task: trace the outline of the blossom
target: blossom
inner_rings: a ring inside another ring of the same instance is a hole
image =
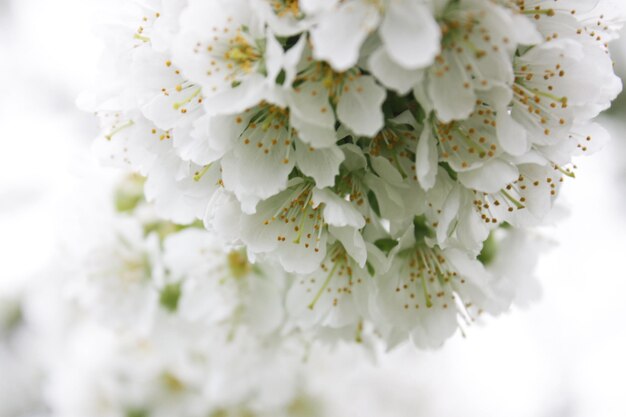
[[[298,0],[257,0],[252,3],[252,7],[257,9],[260,16],[268,25],[274,33],[280,36],[291,36],[306,31],[313,23],[311,18],[304,11]]]
[[[191,228],[168,236],[164,242],[164,264],[168,269],[172,278],[172,285],[180,286],[180,299],[177,306],[182,317],[194,322],[201,321],[209,324],[226,323],[245,325],[253,332],[268,333],[275,331],[282,322],[284,313],[281,306],[281,302],[284,276],[278,269],[251,264],[241,249],[227,250],[216,237],[204,230]]]
[[[136,6],[123,24],[110,27],[122,39],[112,43],[108,53],[117,61],[100,88],[82,101],[101,118],[103,133],[94,147],[107,161],[145,174],[145,195],[157,216],[189,229],[164,239],[169,267],[163,282],[178,292],[181,311],[190,319],[220,325],[237,320],[264,333],[300,331],[322,337],[362,339],[363,329],[371,329],[392,345],[410,338],[419,346],[437,347],[463,323],[475,320],[480,311],[497,315],[513,302],[518,279],[503,267],[488,269],[484,254],[496,237],[508,226],[521,230],[541,225],[551,211],[564,181],[575,178],[574,158],[598,151],[608,136],[593,120],[619,93],[622,83],[614,74],[606,43],[615,37],[620,22],[603,1],[535,0],[464,0],[452,1],[402,0],[292,1],[258,0],[169,2],[157,0]],[[201,221],[207,231],[196,230]]]
[[[92,308],[90,312],[99,320],[113,327],[124,329],[132,326],[126,321],[129,316],[135,317],[133,325],[140,331],[145,331],[153,325],[155,311],[159,305],[159,296],[158,287],[164,278],[165,271],[159,258],[158,239],[155,233],[148,238],[144,238],[142,225],[134,219],[120,217],[113,220],[107,226],[88,236],[91,240],[88,245],[83,240],[83,247],[73,249],[74,256],[80,263],[69,270],[76,275],[70,287],[74,296],[81,303]]]
[[[529,139],[534,143],[541,145],[549,145],[565,136],[575,120],[587,120],[597,115],[599,111],[605,109],[621,90],[621,82],[613,73],[610,62],[605,54],[599,51],[592,54],[583,52],[583,47],[578,43],[566,39],[551,42],[535,47],[515,60],[516,81],[513,88],[514,96],[512,116],[529,131]],[[590,54],[596,58],[589,61]]]
[[[533,27],[523,28],[518,35],[508,29],[516,24],[515,16],[496,6],[482,1],[464,1],[450,4],[444,11],[442,17],[442,50],[425,74],[425,82],[420,98],[432,107],[441,121],[448,122],[467,118],[473,112],[479,91],[489,95],[497,94],[501,86],[510,86],[514,78],[511,66],[511,53],[518,44],[534,43]]]
[[[335,70],[342,71],[354,66],[357,62],[361,46],[372,33],[378,31],[382,44],[380,52],[399,65],[407,69],[423,68],[431,64],[439,49],[440,31],[430,11],[430,1],[372,1],[352,0],[347,2],[330,2],[316,11],[317,24],[310,30],[314,49],[314,54],[317,59],[328,61]]]
[[[381,107],[386,95],[384,89],[378,85],[373,77],[364,74],[358,68],[352,68],[343,72],[338,72],[326,63],[312,60],[309,50],[306,49],[293,84],[293,89],[286,98],[292,113],[292,122],[296,128],[301,130],[302,138],[314,146],[325,146],[321,141],[325,136],[319,137],[320,129],[333,129],[335,123],[338,119],[357,135],[374,136],[383,125],[383,115]]]
[[[173,56],[186,76],[196,81],[202,89],[202,94],[206,97],[205,108],[209,113],[223,113],[240,111],[266,97],[280,70],[282,48],[271,34],[266,34],[257,15],[251,11],[247,0],[215,1],[211,2],[191,1],[181,16],[181,31],[174,42]]]
[[[327,240],[330,233],[347,244],[349,238],[356,238],[355,243],[351,243],[348,247],[353,250],[351,254],[360,264],[364,263],[364,245],[359,236],[349,233],[360,229],[366,224],[363,216],[349,203],[326,189],[318,189],[309,182],[295,180],[287,189],[259,204],[256,213],[243,216],[240,224],[242,241],[252,253],[270,253],[278,259],[287,272],[310,273],[319,267],[327,252]]]
[[[377,299],[376,308],[384,327],[388,328],[390,341],[396,337],[395,332],[408,332],[416,345],[426,347],[437,347],[458,329],[458,318],[472,322],[485,312],[498,313],[497,299],[490,286],[491,278],[481,263],[461,251],[453,249],[442,250],[436,247],[430,247],[416,240],[413,227],[410,227],[394,250],[395,258],[389,269],[382,279],[376,280],[377,290]]]
[[[198,140],[207,142],[209,147],[213,149],[214,159],[221,161],[223,186],[235,194],[246,212],[253,212],[258,201],[266,199],[286,189],[289,175],[295,166],[305,174],[313,178],[318,187],[333,186],[335,177],[339,172],[339,166],[344,157],[336,145],[317,149],[303,141],[291,122],[289,109],[263,102],[239,114],[231,116],[218,116],[208,120],[203,132]]]
[[[346,249],[340,241],[336,240],[334,244],[330,245],[325,258],[318,269],[312,273],[294,277],[291,287],[287,295],[286,307],[294,323],[305,329],[312,329],[316,325],[334,328],[342,328],[348,326],[362,326],[363,321],[370,318],[370,296],[373,280],[371,266],[360,265]],[[385,265],[384,255],[373,245],[366,246],[371,263],[378,259],[379,272]]]

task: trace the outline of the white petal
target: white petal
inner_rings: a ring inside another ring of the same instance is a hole
[[[304,174],[313,178],[318,188],[331,187],[335,184],[335,178],[339,173],[339,168],[341,163],[344,159],[344,154],[337,146],[319,149],[314,149],[300,142],[296,147],[295,154],[297,166]]]
[[[476,254],[480,253],[484,241],[488,238],[490,230],[489,227],[472,206],[470,201],[466,198],[466,204],[465,206],[459,215],[459,221],[456,230],[457,240],[466,248],[469,253]]]
[[[437,218],[437,227],[436,232],[437,238],[437,242],[440,246],[444,247],[453,233],[456,226],[456,222],[454,222],[458,217],[461,206],[462,198],[460,186],[455,186],[447,196],[440,210],[440,212]]]
[[[320,83],[310,82],[306,82],[294,89],[288,97],[290,112],[300,120],[316,126],[322,127],[334,130],[335,120],[331,106],[329,104],[329,98],[327,89]]]
[[[369,76],[359,76],[351,82],[346,83],[346,86],[349,90],[341,95],[337,108],[337,115],[340,121],[342,122],[357,135],[373,136],[384,126],[384,115],[381,107],[386,97],[386,90],[376,83],[373,77]]]
[[[327,238],[327,234],[323,232],[319,242],[319,250],[315,252],[301,244],[297,244],[289,241],[282,244],[279,254],[279,260],[284,270],[291,273],[306,274],[311,273],[318,269],[326,254]]]
[[[323,189],[315,188],[313,191],[313,200],[316,205],[324,204],[324,220],[327,224],[338,227],[349,226],[359,229],[365,226],[365,221],[361,213],[349,202],[341,198],[328,189]]]
[[[245,304],[244,320],[254,332],[262,334],[268,334],[276,330],[283,320],[285,312],[282,306],[283,298],[282,292],[277,283],[264,277],[254,276],[249,278],[250,282],[250,288],[249,290],[251,295]]]
[[[399,171],[395,168],[387,158],[380,156],[370,156],[371,165],[376,174],[386,181],[392,184],[402,184],[403,180],[402,176]]]
[[[528,151],[530,146],[528,139],[528,135],[526,130],[510,116],[506,109],[503,109],[498,112],[496,120],[497,124],[497,132],[498,140],[504,150],[511,155],[518,156],[522,155]]]
[[[222,176],[224,185],[228,190],[233,192],[242,203],[242,208],[247,212],[253,212],[257,202],[272,196],[286,188],[289,174],[293,168],[295,161],[291,158],[286,158],[283,144],[285,139],[278,137],[278,144],[270,149],[256,147],[257,139],[251,134],[250,143],[244,145],[240,140],[234,150],[222,157]]]
[[[253,74],[236,87],[230,87],[222,91],[211,96],[203,101],[205,110],[212,115],[217,115],[232,114],[242,112],[248,108],[252,107],[260,102],[264,99],[272,96],[271,90],[266,83],[266,79],[259,74]]]
[[[485,163],[479,168],[473,170],[458,173],[458,178],[461,183],[468,188],[487,193],[496,193],[519,177],[519,172],[516,167],[500,159],[491,159]]]
[[[516,43],[527,45],[534,45],[542,42],[543,38],[532,21],[527,16],[515,14],[511,17],[513,21],[510,29],[514,32],[514,39]]]
[[[305,142],[316,148],[326,148],[335,146],[338,139],[334,128],[326,127],[310,123],[302,119],[293,112],[290,113],[290,124],[297,130],[299,138],[304,142]]]
[[[352,227],[339,227],[329,226],[329,233],[339,240],[348,254],[354,259],[361,268],[364,267],[367,260],[367,252],[365,242],[360,232]]]
[[[422,188],[427,191],[433,187],[435,183],[438,167],[438,153],[436,141],[432,134],[430,125],[428,122],[424,127],[417,146],[416,155],[416,174],[418,178],[418,181]]]
[[[429,311],[427,315],[423,316],[419,325],[415,327],[411,333],[411,340],[418,348],[433,349],[438,348],[458,330],[458,323],[456,319],[456,315],[453,308],[444,309],[440,308],[434,308]]]
[[[441,31],[431,12],[427,6],[411,0],[397,0],[390,3],[380,28],[380,35],[388,53],[395,62],[408,69],[424,68],[432,63],[440,48]]]
[[[266,34],[266,53],[265,58],[266,62],[267,78],[272,84],[276,79],[282,68],[282,64],[284,60],[284,50],[280,44],[269,30],[268,30]]]
[[[574,126],[571,133],[579,139],[579,145],[577,148],[577,153],[584,155],[590,155],[602,149],[610,140],[611,136],[607,129],[606,129],[601,125],[597,123],[590,123],[580,126]]]
[[[368,61],[369,68],[374,76],[385,86],[403,95],[409,92],[419,81],[423,76],[422,72],[413,70],[408,70],[400,66],[391,60],[384,48],[381,47],[372,54]]]
[[[216,144],[210,140],[209,134],[211,119],[207,114],[195,120],[193,124],[193,129],[189,135],[177,135],[175,139],[174,145],[182,159],[186,161],[191,161],[199,165],[207,165],[221,158],[228,149],[215,149],[212,145]],[[231,140],[228,145],[230,146],[232,142]]]
[[[341,149],[345,156],[345,160],[343,166],[349,171],[355,171],[363,169],[367,166],[367,161],[364,155],[363,151],[360,147],[350,143],[341,145]]]
[[[358,59],[360,47],[368,34],[377,26],[380,17],[376,5],[366,0],[358,0],[341,4],[338,8],[323,16],[318,25],[311,30],[311,40],[314,46],[315,59],[328,61],[333,68],[338,71],[343,71],[355,65]]]
[[[376,197],[382,217],[392,220],[402,219],[406,217],[406,205],[402,193],[407,191],[405,187],[395,186],[387,182],[375,175],[369,174],[364,177],[364,182],[372,191]]]
[[[283,68],[285,72],[285,79],[283,85],[286,86],[291,86],[297,74],[297,66],[300,61],[304,49],[306,45],[307,36],[301,36],[297,43],[290,48],[283,56]]]
[[[302,10],[309,14],[314,14],[319,13],[323,11],[328,11],[335,7],[340,0],[299,0],[300,5],[302,8]]]
[[[215,193],[209,202],[203,221],[206,229],[214,232],[226,242],[236,242],[241,234],[241,219],[242,213],[239,202],[233,195],[220,187]]]
[[[438,75],[434,70],[430,70],[427,90],[428,96],[432,103],[437,115],[438,119],[445,123],[455,120],[461,120],[466,118],[471,114],[475,107],[476,101],[476,94],[470,84],[470,80],[466,77],[465,72],[455,58],[449,53],[444,55],[448,64],[449,70],[442,76]]]

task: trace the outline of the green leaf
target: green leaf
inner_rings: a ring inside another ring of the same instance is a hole
[[[149,417],[149,413],[147,410],[138,408],[133,408],[126,411],[125,416],[126,417]]]
[[[458,176],[457,172],[452,169],[452,168],[448,163],[444,162],[440,162],[439,165],[440,167],[444,168],[452,180],[457,181]]]
[[[377,247],[386,254],[390,254],[389,253],[392,249],[398,245],[398,241],[394,239],[388,238],[382,238],[374,242],[375,246]]]
[[[484,265],[487,266],[493,262],[497,253],[497,243],[493,231],[489,236],[487,240],[483,243],[483,247],[477,259]]]
[[[373,211],[375,212],[377,216],[381,217],[379,204],[376,197],[374,193],[370,190],[367,195],[368,199],[368,201]]]
[[[279,85],[283,85],[285,81],[286,77],[286,72],[283,70],[282,69],[278,75],[277,75],[276,79],[276,83]]]
[[[414,235],[417,242],[423,242],[427,238],[434,238],[434,231],[432,228],[428,227],[427,222],[425,216],[421,215],[414,218]]]
[[[175,312],[177,309],[179,301],[181,294],[181,283],[173,283],[165,286],[161,291],[159,300],[162,307],[171,312]]]

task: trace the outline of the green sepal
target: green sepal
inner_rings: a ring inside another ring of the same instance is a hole
[[[161,291],[159,301],[162,307],[171,312],[175,312],[177,309],[181,294],[181,283],[173,283],[165,286]]]

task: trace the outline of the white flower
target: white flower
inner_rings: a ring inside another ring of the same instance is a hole
[[[387,273],[375,280],[377,288],[377,299],[376,304],[382,327],[389,329],[388,337],[392,340],[400,333],[410,334],[412,340],[417,346],[434,348],[439,346],[459,328],[459,319],[471,322],[475,320],[485,311],[496,311],[490,286],[491,277],[480,263],[461,251],[454,249],[442,250],[436,247],[432,248],[415,240],[413,228],[409,228],[393,251],[393,260]]]
[[[130,168],[145,175],[151,168],[160,153],[165,152],[171,147],[170,141],[171,137],[170,132],[160,130],[142,116],[136,113],[112,112],[98,112],[102,134],[96,140],[93,145],[94,152],[105,165],[110,165],[122,168]]]
[[[281,36],[292,36],[305,31],[311,26],[312,22],[310,18],[304,13],[298,0],[253,0],[251,5],[258,10],[259,15],[269,26],[274,34]]]
[[[617,4],[611,6],[611,2],[592,0],[503,0],[502,3],[518,11],[530,19],[547,42],[558,39],[568,38],[603,49],[607,48],[608,42],[616,38],[623,24],[624,16],[615,11]]]
[[[519,35],[509,29],[516,23],[512,13],[491,3],[480,0],[467,0],[452,3],[444,10],[441,21],[443,35],[441,52],[435,60],[434,65],[427,69],[422,93],[418,95],[426,107],[432,106],[439,120],[446,122],[463,119],[469,116],[474,109],[479,92],[491,101],[499,94],[498,90],[504,86],[510,86],[514,79],[511,62],[512,54],[518,43],[529,42],[528,36]]]
[[[419,139],[422,128],[407,110],[394,118],[388,120],[386,125],[370,142],[368,151],[373,171],[379,176],[382,181],[369,178],[366,181],[377,198],[382,216],[396,222],[402,218],[412,220],[410,216],[423,213],[425,205],[425,199],[418,179],[416,157],[418,151]]]
[[[384,123],[381,106],[386,96],[384,89],[378,85],[373,77],[364,74],[358,69],[350,69],[344,72],[336,72],[328,64],[310,60],[309,51],[306,51],[293,84],[293,90],[287,99],[291,112],[293,125],[299,130],[303,140],[315,147],[328,146],[328,142],[319,136],[320,130],[334,130],[334,126],[337,119],[343,123],[353,132],[358,135],[373,136],[381,129]],[[335,139],[335,135],[331,135],[331,139]]]
[[[149,48],[138,48],[134,54],[131,69],[133,90],[136,97],[138,106],[141,110],[144,116],[155,124],[157,128],[167,131],[177,127],[183,127],[192,123],[194,119],[202,115],[202,104],[203,100],[201,88],[183,78],[179,69],[175,67],[167,54],[159,53]]]
[[[544,146],[540,148],[542,154],[557,166],[564,166],[570,163],[572,156],[584,156],[591,155],[603,148],[605,144],[609,141],[610,135],[608,131],[600,125],[596,123],[578,123],[573,126],[568,134],[567,140],[563,140],[552,146]]]
[[[314,187],[312,183],[296,179],[287,189],[259,204],[255,214],[244,216],[241,223],[242,239],[251,253],[267,253],[278,259],[287,272],[310,273],[319,267],[326,254],[328,234],[329,232],[339,238],[344,235],[343,230],[359,230],[366,224],[364,218],[352,205],[327,189],[321,190]],[[357,261],[362,264],[366,261],[359,255]]]
[[[271,86],[274,84],[282,63],[282,48],[271,34],[266,33],[259,18],[250,7],[249,0],[221,0],[208,2],[196,0],[191,0],[181,16],[181,31],[177,36],[173,49],[173,57],[185,76],[197,83],[202,89],[205,108],[210,114],[224,114],[237,112],[254,105],[270,95]]]
[[[377,29],[382,42],[381,52],[403,68],[410,69],[422,68],[431,64],[440,47],[440,31],[431,12],[429,1],[398,0],[385,1],[381,0],[352,0],[336,3],[317,16],[317,25],[311,29],[311,37],[314,48],[314,54],[317,59],[328,61],[335,70],[344,71],[355,65],[359,57],[360,48],[367,37]]]
[[[318,270],[312,273],[295,277],[287,296],[287,307],[291,320],[299,326],[308,329],[318,326],[327,326],[333,328],[341,328],[347,326],[357,326],[370,318],[370,300],[373,288],[373,274],[381,274],[384,270],[386,260],[380,250],[371,244],[367,246],[368,257],[372,263],[367,266],[360,265],[338,240],[329,247],[326,257]],[[366,249],[362,238],[357,238],[355,243],[359,245],[361,250]]]
[[[339,166],[343,159],[343,155],[337,146],[332,146],[316,149],[302,141],[291,123],[289,110],[264,102],[234,116],[217,116],[208,120],[203,133],[198,133],[197,141],[206,141],[215,159],[220,158],[224,187],[235,194],[241,203],[244,212],[253,213],[257,203],[274,195],[286,188],[289,176],[296,165],[303,174],[313,178],[317,186],[322,188],[334,185],[335,177],[339,172]]]
[[[498,130],[498,117],[493,108],[484,102],[479,102],[476,109],[466,120],[443,123],[436,120],[431,124],[426,124],[418,145],[416,157],[416,167],[418,179],[423,187],[427,190],[433,186],[439,161],[446,162],[458,175],[459,181],[468,188],[486,192],[495,192],[516,178],[518,174],[517,168],[503,158],[499,139],[509,132]]]
[[[204,230],[191,228],[168,236],[164,242],[164,263],[172,277],[179,283],[181,294],[178,309],[182,317],[195,322],[200,321],[210,324],[227,323],[231,325],[244,324],[248,326],[250,331],[262,334],[276,330],[283,318],[282,303],[282,274],[273,269],[250,263],[241,249],[226,250],[222,242]]]
[[[621,90],[621,81],[614,75],[609,57],[600,50],[593,48],[585,48],[578,43],[565,38],[534,47],[515,60],[516,81],[513,88],[514,96],[512,115],[529,133],[529,138],[533,143],[541,145],[552,145],[565,138],[575,120],[587,120],[596,116],[600,111],[605,109]]]
[[[252,335],[285,334],[300,330],[319,339],[362,338],[363,329],[371,329],[393,345],[411,337],[418,346],[437,346],[456,330],[459,316],[471,322],[481,309],[496,314],[508,306],[519,283],[514,273],[497,268],[487,272],[485,254],[505,226],[523,229],[541,224],[550,212],[565,177],[574,177],[573,157],[594,153],[607,140],[607,133],[592,121],[622,90],[605,45],[620,25],[613,12],[602,15],[607,3],[594,0],[211,0],[150,0],[132,6],[130,16],[110,28],[109,75],[101,90],[83,98],[83,104],[100,115],[104,133],[95,146],[107,160],[146,174],[145,195],[159,217],[192,226],[201,218],[208,232],[192,229],[169,236],[165,242],[167,272],[156,288],[178,302],[185,320],[236,329],[243,323]],[[287,315],[283,315],[286,290]]]
[[[162,281],[165,272],[159,258],[160,254],[157,237],[154,233],[145,239],[143,227],[137,220],[129,218],[112,218],[109,224],[101,225],[100,230],[92,236],[84,236],[83,247],[73,249],[77,270],[72,272],[78,274],[70,284],[71,291],[85,309],[98,320],[110,326],[122,329],[134,327],[137,331],[144,332],[152,326],[155,313],[159,306],[157,285]],[[128,321],[128,317],[135,317],[132,323]]]
[[[479,201],[476,192],[467,189],[453,180],[445,170],[440,168],[435,186],[425,194],[427,205],[423,218],[417,218],[424,225],[420,226],[425,229],[422,233],[426,233],[425,241],[431,245],[436,245],[442,248],[455,247],[474,255],[478,254],[481,249],[483,242],[487,237],[490,229],[497,226],[498,221],[493,222],[491,218],[483,215],[475,206]]]
[[[534,269],[541,255],[551,249],[554,243],[532,231],[511,228],[509,229],[497,229],[486,244],[487,248],[483,252],[487,269],[496,279],[494,286],[495,291],[506,301],[522,307],[528,306],[541,296],[541,288],[536,276],[534,276]]]
[[[145,189],[145,194],[148,201],[154,203],[156,212],[163,218],[182,224],[188,224],[203,217],[207,205],[212,195],[220,186],[221,181],[219,165],[215,164],[200,166],[181,160],[173,150],[160,156],[148,173]]]

